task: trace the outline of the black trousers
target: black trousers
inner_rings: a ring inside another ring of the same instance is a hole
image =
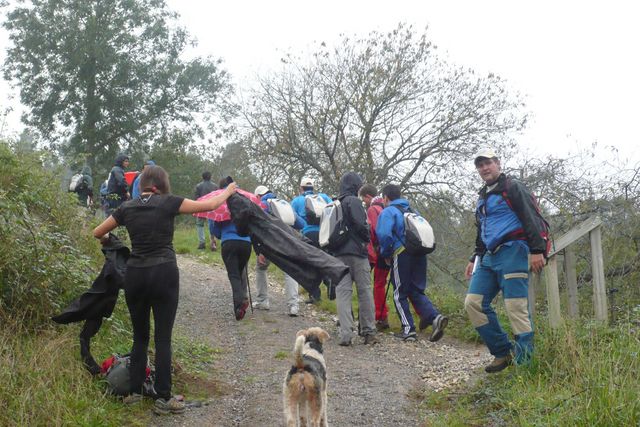
[[[247,292],[248,284],[244,270],[251,256],[251,243],[246,241],[238,240],[225,240],[222,244],[221,255],[226,268],[229,280],[231,284],[233,296],[234,312],[247,300]]]
[[[306,289],[311,299],[318,300],[321,298],[320,282],[311,285]],[[319,240],[319,231],[311,231],[304,235],[311,241],[313,246],[320,249]],[[328,279],[323,280],[328,284]]]
[[[124,289],[127,305],[130,313],[133,329],[133,345],[131,355],[130,375],[131,379],[131,393],[141,393],[146,374],[147,354],[150,336],[150,314],[153,309],[154,321],[155,363],[156,375],[154,387],[159,397],[167,399],[171,398],[171,361],[172,355],[171,342],[172,332],[178,304],[179,290],[179,273],[177,265],[173,262],[169,262],[149,267],[128,267],[126,272]]]

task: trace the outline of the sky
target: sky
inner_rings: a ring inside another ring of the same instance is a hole
[[[198,45],[192,53],[222,58],[239,89],[249,85],[254,76],[277,67],[281,56],[288,51],[301,52],[320,40],[332,45],[342,35],[365,35],[372,31],[390,31],[401,22],[411,24],[418,30],[428,27],[429,37],[450,62],[472,68],[481,73],[492,72],[506,79],[511,90],[524,96],[531,119],[527,128],[518,138],[519,142],[534,154],[565,155],[596,143],[602,148],[615,147],[619,152],[619,158],[640,164],[639,136],[636,128],[640,98],[640,59],[638,45],[640,41],[639,7],[632,1],[547,1],[525,2],[488,0],[484,1],[344,0],[327,0],[320,2],[285,0],[239,0],[219,2],[200,0],[168,0],[169,7],[180,14],[179,22],[197,39]],[[8,116],[3,130],[4,134],[19,128],[18,115],[15,111]],[[10,91],[3,82],[0,86],[0,111],[5,109]],[[0,49],[7,45],[6,34],[0,32]]]

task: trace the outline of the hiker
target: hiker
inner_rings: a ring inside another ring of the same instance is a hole
[[[336,285],[336,303],[339,321],[339,345],[348,346],[352,344],[353,333],[352,329],[354,324],[352,305],[353,285],[355,281],[359,307],[359,332],[364,337],[364,344],[376,344],[375,309],[372,290],[370,284],[370,272],[367,248],[370,238],[366,213],[362,203],[358,196],[358,191],[362,185],[362,178],[356,172],[348,172],[341,177],[338,200],[341,204],[343,220],[345,222],[347,235],[340,244],[330,249],[330,253],[349,267],[349,273]]]
[[[401,331],[394,336],[405,341],[417,341],[414,321],[409,305],[409,300],[420,318],[419,327],[421,331],[431,325],[433,329],[428,341],[435,342],[441,338],[448,323],[448,318],[439,313],[425,293],[427,282],[427,256],[410,254],[405,249],[405,232],[404,213],[410,211],[410,204],[405,198],[401,198],[401,191],[399,186],[394,184],[388,184],[381,189],[385,207],[378,218],[376,229],[380,250],[380,255],[391,269],[391,283],[394,289],[394,303],[401,322]]]
[[[257,254],[256,271],[256,286],[258,291],[255,302],[253,304],[254,308],[262,310],[270,310],[270,305],[268,293],[267,272],[270,263],[264,254]],[[288,314],[292,317],[297,317],[299,313],[298,299],[299,299],[298,283],[290,276],[283,271],[284,278],[286,301],[288,308]],[[264,205],[263,209],[267,213],[277,217],[279,216],[271,210],[269,199],[277,199],[276,195],[263,185],[259,185],[254,191],[254,194],[259,197]],[[288,203],[284,202],[288,207],[293,215],[293,223],[292,227],[297,230],[302,229],[303,225],[302,219],[295,213]]]
[[[384,207],[384,202],[382,198],[377,196],[378,194],[376,187],[372,184],[364,184],[359,191],[359,195],[364,204],[367,209],[367,221],[369,225],[370,239],[367,248],[370,267],[373,272],[373,294],[375,306],[375,312],[376,326],[378,330],[385,330],[389,328],[388,317],[388,310],[386,302],[386,290],[387,280],[389,273],[389,267],[385,262],[383,258],[379,256],[379,248],[378,241],[375,230],[377,225],[378,218]]]
[[[201,250],[205,249],[205,236],[204,225],[206,220],[208,222],[210,235],[210,251],[216,251],[217,249],[216,241],[213,232],[213,221],[205,218],[197,217],[196,220],[196,229],[199,242],[198,249]],[[202,181],[195,186],[195,200],[209,193],[218,189],[218,187],[215,183],[211,182],[211,174],[208,170],[202,173]]]
[[[134,199],[140,196],[141,192],[139,185],[140,178],[141,174],[148,166],[153,166],[157,164],[152,160],[147,160],[146,162],[145,160],[142,170],[142,172],[138,173],[138,174],[134,180],[131,187],[131,195],[133,199]]]
[[[108,204],[107,215],[111,214],[125,201],[130,199],[129,187],[125,179],[125,170],[129,165],[129,157],[123,154],[119,154],[116,158],[113,166],[110,172],[107,184],[107,194],[106,199]]]
[[[132,249],[127,265],[124,282],[125,296],[133,327],[133,341],[130,370],[131,384],[130,394],[125,399],[125,403],[134,403],[141,400],[146,367],[150,328],[150,314],[152,309],[154,320],[155,360],[156,376],[154,388],[158,396],[153,409],[160,414],[184,412],[185,404],[171,395],[171,337],[178,303],[179,285],[179,274],[172,242],[173,238],[175,217],[179,214],[189,214],[214,210],[235,192],[236,184],[232,182],[222,194],[204,201],[195,201],[171,194],[168,174],[160,166],[149,166],[143,172],[140,179],[141,194],[139,198],[124,202],[106,220],[93,230],[93,236],[104,242],[108,241],[109,232],[120,226],[126,226],[131,241]]]
[[[303,177],[300,182],[300,194],[291,201],[291,205],[294,211],[302,218],[304,226],[301,231],[304,236],[309,239],[312,245],[319,248],[319,225],[320,217],[312,213],[309,207],[312,204],[319,205],[331,203],[331,199],[326,194],[314,192],[314,180],[311,178]],[[316,284],[312,284],[309,288],[309,299],[304,303],[317,303],[321,300],[320,281]]]
[[[91,206],[93,203],[93,179],[91,173],[91,166],[85,165],[80,172],[82,176],[82,181],[81,185],[77,186],[75,190],[79,201],[79,204],[85,207]]]
[[[233,299],[233,304],[235,317],[238,321],[243,319],[249,306],[248,293],[248,279],[246,267],[251,255],[251,239],[247,236],[240,236],[233,221],[231,219],[223,221],[214,221],[213,233],[221,242],[221,253],[232,289]],[[219,186],[222,190],[227,187],[227,180],[224,178],[219,181]]]
[[[500,161],[492,148],[483,148],[474,157],[474,165],[484,184],[480,191],[476,209],[477,234],[474,252],[465,270],[466,279],[471,279],[465,301],[465,308],[473,325],[495,358],[484,370],[489,373],[498,372],[509,366],[513,360],[512,351],[515,351],[515,362],[520,365],[530,360],[533,350],[533,327],[528,307],[528,276],[529,266],[534,273],[540,272],[545,264],[544,254],[546,243],[541,234],[542,230],[533,196],[523,183],[502,173]],[[515,346],[501,327],[491,303],[499,291],[502,291],[506,309],[515,338]]]

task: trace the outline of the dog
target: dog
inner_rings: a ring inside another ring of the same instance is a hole
[[[283,395],[284,411],[287,427],[296,427],[298,418],[301,426],[322,427],[328,427],[327,416],[327,388],[326,365],[323,353],[323,344],[330,338],[328,333],[320,327],[313,327],[308,329],[297,331],[293,354],[294,362],[284,381],[283,388]]]

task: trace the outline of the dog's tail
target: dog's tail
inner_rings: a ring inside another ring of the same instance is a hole
[[[304,369],[303,353],[303,349],[305,341],[305,336],[297,336],[295,343],[293,352],[294,360],[294,365],[299,369]]]

